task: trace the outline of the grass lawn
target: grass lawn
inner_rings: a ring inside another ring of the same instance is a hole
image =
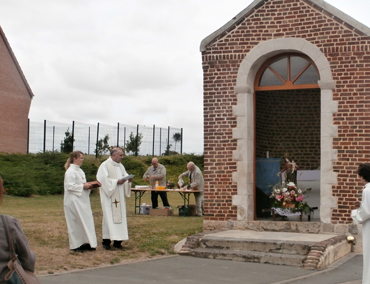
[[[126,248],[122,251],[114,249],[107,251],[101,247],[101,230],[102,212],[98,192],[93,192],[90,197],[93,212],[98,243],[98,249],[93,252],[75,253],[70,251],[69,247],[67,230],[63,207],[63,195],[43,196],[37,196],[28,198],[9,196],[5,196],[4,200],[0,207],[0,213],[10,215],[19,219],[30,244],[31,249],[35,252],[37,257],[36,268],[36,275],[48,274],[78,269],[101,266],[162,255],[169,255],[174,253],[173,248],[176,243],[186,237],[202,231],[203,218],[197,217],[179,217],[177,206],[183,204],[183,200],[178,193],[168,193],[168,199],[174,211],[174,216],[160,216],[134,215],[134,193],[126,199],[129,239],[121,244]],[[151,205],[150,193],[145,193],[141,201]],[[190,203],[195,204],[194,195],[191,194]],[[160,196],[158,206],[162,206]]]

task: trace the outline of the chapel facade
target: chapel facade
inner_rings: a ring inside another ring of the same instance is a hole
[[[256,167],[258,159],[274,158],[280,161],[286,157],[293,158],[304,172],[319,171],[318,215],[315,224],[318,232],[330,232],[346,234],[355,234],[361,229],[352,223],[350,214],[355,202],[361,200],[362,186],[356,172],[359,164],[370,161],[369,143],[370,139],[370,29],[336,8],[321,0],[255,0],[236,16],[201,42],[204,95],[204,143],[205,213],[203,226],[205,230],[220,229],[241,229],[246,228],[261,229],[257,219],[259,206]]]
[[[31,102],[34,95],[24,75],[1,27],[0,28],[0,112],[1,116],[0,121],[0,152],[7,153],[27,153],[28,145],[28,118]]]

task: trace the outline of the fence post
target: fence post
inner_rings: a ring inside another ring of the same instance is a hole
[[[182,155],[183,141],[183,128],[181,128],[181,143],[180,154]]]
[[[162,128],[160,128],[160,137],[159,141],[160,139],[159,144],[159,156],[161,156],[161,140]]]
[[[88,128],[88,156],[90,153],[90,125]]]
[[[117,147],[119,147],[119,127],[120,125],[118,121],[117,126]]]
[[[135,142],[136,140],[135,151],[135,156],[138,156],[138,140],[139,128],[139,124],[137,124],[137,130],[136,137]]]
[[[44,130],[43,145],[43,153],[45,153],[46,143],[46,120],[44,120]]]
[[[54,153],[55,150],[55,146],[54,148],[55,144],[55,126],[53,126],[53,131],[52,146],[52,150]]]
[[[99,123],[97,123],[97,132],[96,143],[95,154],[96,152],[95,156],[97,159],[98,155],[98,148],[97,150],[98,146],[99,134]]]
[[[168,126],[168,134],[167,147],[168,153],[166,154],[170,155],[170,126]]]
[[[29,150],[30,136],[30,120],[28,117],[27,136],[27,154],[29,154]]]
[[[154,156],[155,146],[155,125],[153,125],[153,137],[152,152],[152,156]]]
[[[72,121],[72,152],[74,149],[74,131],[75,121]]]
[[[126,127],[124,127],[124,145],[123,145],[126,153],[126,146],[125,148],[126,140]]]

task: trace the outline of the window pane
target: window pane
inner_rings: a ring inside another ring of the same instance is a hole
[[[280,58],[276,61],[270,65],[273,70],[275,70],[276,73],[286,81],[288,80],[287,75],[288,71],[287,70],[287,63],[288,65],[287,57],[282,57],[284,58]]]
[[[303,57],[292,56],[291,59],[290,64],[291,62],[291,75],[290,79],[293,80],[309,63],[306,59],[302,58]]]
[[[295,82],[294,85],[309,84],[317,84],[319,79],[319,76],[315,68],[311,65]]]
[[[280,86],[284,85],[284,81],[283,83],[270,69],[266,69],[261,77],[261,78],[259,86]]]

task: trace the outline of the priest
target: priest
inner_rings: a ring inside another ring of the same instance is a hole
[[[132,176],[129,176],[121,162],[124,156],[123,150],[117,147],[110,150],[110,157],[100,165],[97,174],[97,179],[101,184],[100,195],[103,214],[102,229],[102,244],[104,249],[109,250],[111,247],[111,241],[113,241],[113,247],[122,250],[123,248],[121,244],[123,240],[128,240],[128,232],[126,214],[126,209],[125,196],[129,197],[131,193],[131,188]]]
[[[355,205],[360,208],[351,211],[351,216],[355,224],[362,224],[363,244],[363,267],[362,284],[370,284],[370,272],[369,268],[370,264],[370,164],[366,163],[362,164],[358,167],[357,173],[361,181],[365,186],[362,193],[362,199],[360,203],[356,201]]]

